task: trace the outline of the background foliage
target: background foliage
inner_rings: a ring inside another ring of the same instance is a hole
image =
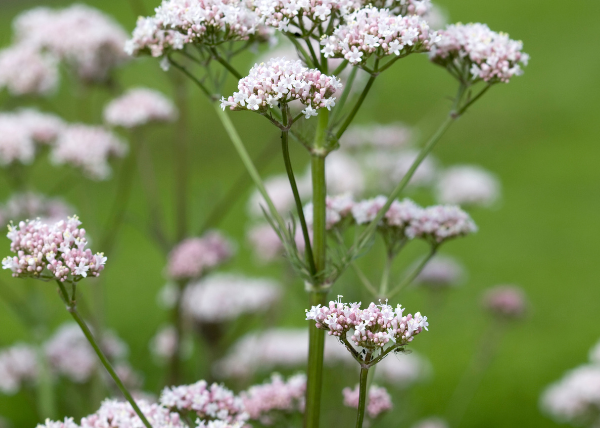
[[[499,175],[503,184],[503,200],[499,209],[470,211],[481,232],[444,248],[444,252],[461,258],[470,273],[466,284],[452,293],[442,310],[434,310],[422,294],[409,290],[400,297],[404,306],[428,314],[432,329],[413,347],[431,361],[434,371],[431,380],[412,389],[406,403],[396,402],[397,406],[410,406],[411,415],[441,415],[488,322],[478,305],[482,289],[498,283],[515,283],[524,286],[532,307],[527,320],[509,331],[464,420],[463,427],[555,426],[537,410],[540,391],[569,368],[584,362],[589,348],[600,337],[600,289],[597,270],[600,200],[599,95],[600,56],[597,52],[597,20],[600,3],[587,0],[507,0],[500,2],[469,0],[438,0],[450,13],[450,21],[480,21],[524,41],[532,60],[524,76],[501,88],[495,88],[447,134],[434,153],[444,164],[477,163]],[[163,257],[145,236],[139,219],[146,217],[141,192],[135,191],[117,249],[105,273],[105,322],[130,344],[132,364],[146,375],[146,389],[155,390],[163,379],[148,355],[148,341],[167,315],[157,307],[156,294],[163,284]],[[429,65],[425,56],[414,56],[381,77],[359,116],[358,123],[402,121],[418,127],[425,138],[444,115],[455,85],[443,70]],[[244,170],[220,126],[215,125],[214,112],[191,83],[189,89],[193,127],[190,158],[193,192],[191,226],[199,226],[205,213]],[[77,208],[92,237],[96,235],[111,206],[107,202],[115,190],[115,180],[99,183],[81,180],[74,174],[64,182],[66,172],[40,162],[35,169],[37,188],[44,193],[59,193]],[[245,205],[250,189],[242,189],[245,193],[221,226],[240,243],[237,259],[224,269],[281,277],[278,267],[257,266],[245,241]],[[57,113],[70,121],[81,120],[81,114],[98,119],[109,94],[92,90],[83,106],[75,103],[68,92],[77,90],[64,79],[59,93],[39,108]],[[148,86],[170,93],[169,79],[153,59],[140,59],[118,71],[123,86]],[[278,150],[276,131],[268,124],[247,113],[232,116],[251,152],[258,153],[268,143]],[[284,304],[276,308],[282,325],[303,326],[303,309],[308,305],[300,283],[287,283]],[[37,422],[24,396],[0,397],[0,414],[14,421],[17,427],[32,427]],[[158,168],[170,169],[173,152],[169,128],[155,128],[150,136]],[[17,13],[42,2],[0,1],[0,46],[10,43],[10,22]],[[0,301],[0,346],[7,346],[26,335],[13,313]],[[134,26],[136,17],[126,0],[85,1],[114,16],[128,31]],[[54,287],[35,282],[35,287],[44,289],[50,331],[68,317],[54,295]],[[361,299],[353,273],[347,273],[331,293],[346,295],[348,300]],[[325,408],[341,406],[340,385],[326,377]],[[18,105],[34,105],[33,101],[14,101],[1,94],[0,105],[6,110]],[[293,156],[300,172],[308,160],[302,149],[293,146]],[[382,263],[376,252],[361,262],[375,273]],[[167,180],[160,183],[165,204],[171,204],[173,184]],[[23,295],[29,291],[4,273],[1,280]],[[284,171],[278,157],[269,165],[268,173]],[[236,64],[241,71],[249,68],[252,60],[248,55]],[[1,178],[0,197],[5,200],[9,194],[6,181]],[[63,6],[71,3],[66,1],[43,1],[44,6]],[[343,415],[351,422],[354,412],[346,408]],[[155,6],[154,1],[144,0],[148,12]],[[426,203],[426,195],[415,195],[418,200]]]

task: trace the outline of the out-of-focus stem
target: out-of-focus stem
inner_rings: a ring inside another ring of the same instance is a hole
[[[42,345],[37,347],[37,361],[38,371],[36,387],[37,402],[39,415],[43,418],[55,419],[57,415],[56,402],[53,385],[52,384],[52,379],[48,365],[47,359],[44,353]]]
[[[313,190],[313,251],[318,281],[312,285],[310,293],[310,305],[315,306],[319,304],[323,305],[327,303],[327,285],[319,283],[323,280],[326,269],[326,195],[325,156],[326,130],[328,126],[328,112],[322,111],[319,115],[319,121],[314,143],[313,152],[311,158],[312,184]],[[309,327],[309,353],[306,400],[306,406],[304,424],[304,428],[318,428],[319,424],[321,399],[324,345],[324,331],[316,328],[312,323]]]
[[[386,297],[390,299],[409,285],[413,282],[422,271],[430,260],[434,257],[437,251],[438,246],[433,245],[428,255],[422,259],[412,272],[397,286],[388,294],[384,292],[380,293],[382,297]]]
[[[183,296],[186,283],[182,280],[177,282],[178,293],[176,301],[172,311],[172,323],[175,329],[176,334],[176,338],[174,350],[170,360],[169,369],[169,373],[167,381],[169,385],[177,385],[180,383],[182,352],[183,324],[183,318],[181,309]]]
[[[115,382],[135,412],[141,420],[146,428],[152,428],[152,427],[127,389],[100,348],[89,328],[77,310],[76,303],[76,296],[74,295],[70,297],[64,285],[61,281],[56,281],[59,287],[60,294],[64,302],[67,306],[67,310],[79,326],[88,341],[94,350],[103,365]]]
[[[367,96],[378,74],[372,74],[364,88],[359,98],[348,116],[337,132],[336,136],[339,140],[344,133],[350,124],[351,124]]]
[[[380,296],[385,296],[388,288],[392,262],[393,262],[394,254],[390,252],[388,252],[383,270],[381,283],[379,293]]]
[[[178,74],[174,74],[175,96],[175,100],[179,113],[179,117],[177,125],[177,134],[174,141],[175,151],[174,171],[175,179],[175,186],[174,191],[176,202],[176,243],[184,238],[187,232],[188,186],[189,176],[188,139],[188,98],[186,81]]]
[[[488,328],[488,330],[482,337],[478,348],[474,354],[470,364],[458,384],[448,404],[446,412],[449,423],[454,427],[460,426],[463,418],[484,377],[486,371],[492,361],[495,354],[504,330],[503,325],[494,320]]]

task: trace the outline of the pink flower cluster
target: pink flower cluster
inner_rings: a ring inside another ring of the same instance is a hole
[[[9,113],[0,113],[0,165],[4,166],[17,162],[28,164],[33,161],[36,151],[36,144],[49,144],[56,140],[58,136],[66,127],[63,121],[59,118],[51,114],[42,113],[32,109],[24,109]]]
[[[277,283],[269,279],[254,279],[232,274],[222,274],[210,276],[187,286],[184,292],[182,305],[184,313],[198,323],[219,323],[234,319],[241,315],[265,310],[280,298],[280,289]]]
[[[499,285],[501,286],[496,286],[486,291],[483,297],[483,304],[485,308],[493,314],[500,317],[509,319],[514,318],[519,318],[525,315],[527,307],[527,303],[525,295],[522,289],[516,286],[508,285]]]
[[[417,218],[411,221],[410,225],[406,228],[405,233],[410,239],[417,238],[425,239],[433,244],[438,245],[446,241],[457,237],[464,236],[477,231],[477,227],[469,215],[458,207],[450,205],[437,205],[423,209]]]
[[[142,422],[132,408],[131,403],[113,400],[105,400],[97,412],[89,416],[82,418],[80,426],[83,428],[136,428],[144,426]],[[154,428],[187,428],[187,424],[182,421],[178,413],[172,412],[158,404],[150,404],[143,400],[135,400],[144,415]],[[70,428],[68,425],[64,428]]]
[[[328,334],[344,338],[348,332],[353,331],[350,338],[356,345],[370,349],[382,348],[391,341],[397,345],[404,346],[413,340],[423,329],[428,330],[427,317],[423,317],[418,311],[414,316],[410,314],[403,316],[404,309],[399,304],[395,309],[385,303],[378,305],[372,303],[365,309],[360,309],[361,303],[344,304],[340,300],[329,302],[328,306],[317,305],[306,311],[306,320],[314,320],[317,328],[328,330]]]
[[[404,229],[408,227],[413,222],[421,216],[423,209],[409,199],[405,199],[401,201],[394,200],[386,213],[382,219],[383,226]],[[372,199],[364,200],[356,203],[352,208],[352,214],[356,223],[360,225],[368,223],[374,220],[378,213],[385,204],[388,198],[385,196],[381,195]]]
[[[437,185],[437,199],[442,203],[449,204],[489,206],[493,204],[499,197],[500,191],[500,184],[498,179],[492,174],[484,169],[477,166],[465,165],[460,165],[447,169],[440,178]]]
[[[232,257],[234,251],[231,243],[222,235],[216,231],[212,231],[199,238],[190,238],[186,239],[173,248],[168,258],[167,271],[169,277],[176,280],[182,280],[199,278],[209,270],[225,262]]]
[[[76,4],[61,10],[57,10],[41,7],[24,12],[15,19],[14,26],[18,45],[24,44],[35,47],[39,52],[46,51],[73,67],[77,75],[85,81],[103,81],[107,79],[112,69],[125,61],[127,57],[123,51],[123,47],[126,40],[126,34],[120,25],[110,17],[95,9],[88,6]]]
[[[476,81],[481,80],[491,83],[501,82],[508,83],[513,76],[517,76],[523,73],[521,66],[526,66],[530,56],[522,51],[523,45],[521,41],[511,40],[507,34],[494,32],[487,25],[478,23],[466,24],[454,24],[441,31],[439,39],[435,41],[430,53],[430,58],[433,62],[450,70],[468,70],[472,79]],[[467,76],[455,76],[461,78]]]
[[[66,418],[62,421],[53,421],[49,419],[45,420],[44,424],[38,424],[36,428],[81,428],[74,422],[73,418],[69,418],[65,417]]]
[[[10,225],[7,236],[11,241],[11,250],[18,255],[4,258],[2,264],[4,269],[10,269],[15,277],[30,277],[39,278],[46,268],[54,278],[63,282],[68,279],[78,281],[88,276],[98,276],[103,269],[106,259],[102,253],[92,254],[91,249],[86,249],[87,243],[85,229],[79,227],[81,223],[76,215],[51,225],[45,224],[38,220],[24,222],[20,222],[18,226]]]
[[[246,391],[241,393],[240,395],[251,420],[259,421],[264,425],[272,425],[272,412],[303,412],[304,408],[304,399],[306,388],[306,377],[303,373],[290,377],[287,381],[277,374],[273,374],[269,382],[253,386]]]
[[[194,43],[215,46],[226,41],[233,41],[255,39],[263,33],[259,28],[260,22],[258,15],[247,7],[245,2],[238,0],[164,0],[160,6],[156,8],[155,17],[139,18],[131,40],[126,43],[126,50],[131,56],[142,51],[148,51],[153,57],[162,56],[168,48],[178,50],[183,48],[185,44]]]
[[[390,411],[393,407],[391,397],[385,388],[374,385],[369,388],[366,406],[366,410],[369,417],[373,419],[385,412]],[[343,388],[344,405],[348,407],[358,408],[360,391],[359,390],[359,384],[354,389],[348,388]]]
[[[248,419],[248,415],[245,410],[243,400],[224,387],[215,383],[209,386],[206,381],[202,380],[190,385],[185,385],[166,388],[162,391],[160,398],[160,404],[171,410],[178,411],[190,411],[195,413],[202,419],[216,419],[228,422],[238,422],[243,423]]]
[[[0,224],[7,224],[11,221],[20,221],[33,218],[37,218],[44,223],[54,223],[74,212],[74,209],[59,198],[51,198],[44,195],[30,192],[13,194],[9,200],[4,205],[0,205]]]
[[[123,95],[109,103],[104,110],[104,119],[106,123],[112,126],[119,126],[127,128],[132,128],[144,125],[150,122],[170,122],[176,119],[177,115],[177,110],[171,101],[159,92],[151,89],[143,88],[135,88],[129,90]]]
[[[59,134],[51,153],[51,161],[57,165],[69,164],[77,168],[81,168],[88,177],[97,180],[104,180],[110,176],[111,170],[108,161],[111,157],[123,157],[127,151],[127,147],[122,140],[112,133],[102,127],[79,124],[69,126]]]
[[[333,13],[344,15],[359,7],[361,2],[358,0],[305,0],[298,1],[294,0],[253,0],[252,7],[261,18],[265,21],[266,25],[273,27],[285,32],[294,30],[299,25],[299,21],[303,21],[305,26],[318,25],[323,22],[329,20]],[[292,23],[293,29],[289,28]]]
[[[59,80],[59,74],[57,61],[52,55],[41,51],[34,45],[27,43],[21,43],[0,51],[0,90],[5,87],[11,96],[36,95],[47,95],[53,92],[57,88]]]
[[[297,100],[307,107],[302,111],[307,119],[318,114],[318,109],[325,108],[331,110],[335,105],[334,93],[342,87],[341,81],[335,76],[328,76],[315,69],[309,69],[303,66],[301,60],[291,61],[281,58],[275,58],[264,64],[256,64],[250,71],[248,76],[240,80],[238,84],[238,91],[227,99],[221,98],[221,106],[224,111],[227,106],[232,110],[248,110],[264,112],[270,107],[274,107],[279,103],[287,103]]]
[[[338,224],[344,219],[350,216],[355,205],[351,194],[348,193],[331,197],[327,195],[326,202],[326,228],[331,229]],[[309,203],[304,208],[304,214],[308,226],[312,228],[313,224],[313,204]]]
[[[388,55],[405,56],[411,53],[423,52],[428,51],[431,45],[436,39],[436,33],[430,31],[428,24],[424,19],[416,15],[402,16],[396,16],[386,9],[379,9],[372,6],[368,6],[355,11],[346,18],[347,23],[337,27],[332,35],[322,40],[323,49],[320,51],[327,57],[342,57],[354,65],[365,62],[372,55],[381,58]]]
[[[28,345],[19,343],[14,345],[9,348],[0,351],[0,392],[7,394],[13,394],[19,391],[19,390],[24,383],[32,381],[37,378],[38,368],[36,353],[34,348]]]

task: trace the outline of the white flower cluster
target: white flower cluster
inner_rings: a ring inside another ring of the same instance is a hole
[[[595,427],[600,423],[600,417],[598,413],[600,406],[600,364],[588,364],[576,368],[566,373],[562,379],[548,387],[541,397],[541,408],[558,422]]]
[[[481,80],[491,83],[501,82],[508,83],[513,76],[517,76],[523,73],[521,66],[526,66],[530,56],[522,51],[523,45],[521,41],[511,40],[507,34],[494,32],[485,24],[475,23],[466,25],[460,24],[449,25],[445,30],[440,31],[439,37],[431,48],[430,57],[433,62],[449,69],[467,70],[474,81]]]
[[[185,410],[194,412],[202,419],[217,419],[228,422],[237,422],[244,423],[248,418],[242,399],[234,395],[231,391],[224,387],[215,383],[209,386],[206,381],[202,380],[190,385],[185,385],[169,388],[165,388],[162,392],[159,400],[160,404],[172,410],[181,411]]]
[[[0,113],[0,165],[3,166],[16,162],[28,164],[33,161],[36,151],[36,144],[51,144],[66,127],[65,123],[59,118],[51,114],[42,113],[32,109],[24,109],[9,113]]]
[[[81,428],[135,428],[144,426],[142,422],[132,408],[130,403],[114,400],[107,399],[102,404],[99,410],[96,413],[81,419]],[[143,400],[135,400],[141,411],[153,427],[185,428],[189,426],[182,421],[178,413],[172,412],[158,404],[151,404]],[[72,428],[76,428],[78,426],[73,424]],[[71,428],[68,424],[64,428]]]
[[[390,227],[404,229],[417,219],[422,213],[423,209],[409,199],[405,199],[402,201],[394,200],[382,219],[383,227]],[[376,198],[361,201],[356,203],[352,208],[352,214],[356,223],[360,225],[368,223],[374,220],[378,213],[385,204],[388,198],[382,195],[375,197]]]
[[[290,23],[294,28],[300,25],[300,20],[304,24],[309,25],[313,24],[318,25],[325,21],[329,20],[333,14],[344,15],[349,13],[360,6],[361,2],[357,0],[302,0],[298,1],[294,0],[253,0],[252,7],[261,18],[265,21],[266,25],[276,28],[281,31],[290,31]]]
[[[265,310],[280,298],[280,289],[277,283],[267,278],[254,279],[232,274],[216,274],[205,278],[195,283],[188,285],[184,291],[183,300],[183,312],[195,321],[201,323],[220,323],[234,319],[243,314],[247,314]]]
[[[33,218],[38,218],[45,223],[54,223],[66,217],[74,212],[74,209],[59,198],[51,198],[44,195],[30,192],[24,193],[16,193],[4,204],[0,206],[0,224],[7,224],[11,221],[19,222],[20,221]]]
[[[230,241],[218,231],[209,231],[201,237],[194,237],[185,239],[176,245],[169,253],[166,270],[169,277],[176,280],[183,280],[196,279],[204,275],[210,270],[224,263],[232,257],[234,253],[233,243]]]
[[[179,50],[189,43],[204,44],[210,46],[215,46],[227,41],[247,40],[260,36],[263,32],[259,29],[260,19],[256,13],[249,9],[244,1],[238,0],[164,0],[160,6],[156,8],[155,17],[139,18],[131,40],[126,43],[126,50],[131,56],[145,50],[155,57],[161,56],[169,49]]]
[[[348,332],[352,331],[350,338],[356,345],[370,349],[382,348],[390,342],[403,346],[413,341],[414,337],[428,327],[427,317],[423,317],[420,313],[403,315],[404,309],[399,304],[395,309],[385,303],[378,305],[372,303],[365,309],[360,309],[360,303],[345,304],[339,300],[329,302],[328,306],[317,305],[306,311],[306,320],[314,320],[317,328],[328,330],[328,334],[345,338]]]
[[[354,12],[347,17],[347,23],[339,26],[332,35],[322,40],[321,44],[325,47],[320,51],[327,57],[342,57],[354,65],[365,62],[373,53],[378,59],[388,55],[405,56],[411,53],[428,51],[431,45],[437,38],[436,33],[430,31],[428,24],[424,19],[416,15],[402,16],[393,15],[388,9],[378,9],[372,6],[368,6]]]
[[[158,91],[146,88],[134,88],[129,90],[120,97],[110,102],[104,109],[104,119],[106,123],[112,126],[119,126],[127,128],[132,128],[144,125],[150,122],[170,122],[176,119],[177,115],[177,110],[171,101]]]
[[[85,5],[75,4],[59,11],[43,7],[36,8],[25,12],[16,18],[13,25],[18,46],[25,44],[29,46],[33,46],[41,52],[46,51],[71,66],[79,77],[85,81],[102,81],[108,78],[111,70],[125,61],[127,57],[123,51],[123,47],[127,37],[121,26],[111,18],[98,10]]]
[[[51,153],[50,158],[53,163],[57,165],[69,164],[77,168],[81,168],[90,179],[103,180],[110,176],[111,170],[108,161],[110,157],[123,157],[127,152],[127,146],[119,137],[102,127],[79,124],[68,125],[64,131],[59,134]]]
[[[69,277],[73,280],[77,281],[89,275],[98,276],[103,269],[106,259],[102,253],[92,254],[91,250],[86,248],[87,244],[85,229],[78,227],[82,224],[77,217],[77,215],[50,225],[43,223],[39,220],[20,222],[18,226],[10,225],[7,236],[11,241],[11,250],[18,255],[4,258],[2,262],[3,269],[10,269],[15,277],[40,277],[46,268],[51,274],[53,278],[64,282]]]
[[[450,168],[444,171],[437,184],[437,198],[439,202],[447,204],[490,206],[499,198],[500,190],[500,183],[496,176],[482,168],[477,166],[467,165],[459,165]]]
[[[21,43],[0,51],[0,90],[5,87],[11,96],[36,95],[47,95],[53,92],[57,88],[59,80],[59,74],[57,60],[49,53],[40,51],[35,45],[27,43]]]
[[[7,394],[13,394],[19,391],[21,387],[24,383],[34,381],[37,377],[38,369],[36,353],[34,348],[26,344],[19,343],[14,345],[9,348],[0,351],[0,392]]]
[[[281,58],[275,58],[264,64],[256,64],[250,71],[248,76],[240,80],[238,84],[238,91],[227,99],[221,98],[221,106],[224,111],[227,106],[232,110],[248,110],[264,112],[270,107],[274,107],[279,103],[287,103],[298,100],[307,107],[302,111],[307,119],[318,114],[318,109],[325,108],[331,110],[335,105],[334,93],[342,87],[341,81],[334,76],[328,76],[315,69],[309,69],[303,66],[301,60],[291,61]]]
[[[425,16],[430,12],[433,6],[430,0],[376,0],[370,3],[374,6],[381,9],[388,9],[397,15],[414,15]]]

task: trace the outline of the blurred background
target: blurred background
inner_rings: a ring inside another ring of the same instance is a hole
[[[497,349],[460,426],[466,428],[545,427],[558,425],[540,411],[539,400],[544,388],[567,370],[586,362],[589,350],[600,338],[600,289],[598,278],[600,190],[599,99],[600,55],[596,54],[600,2],[547,0],[461,1],[438,0],[453,22],[482,22],[523,42],[532,59],[523,76],[513,79],[509,85],[497,85],[447,133],[433,153],[440,165],[476,164],[496,174],[502,185],[502,198],[490,209],[468,210],[479,227],[478,233],[445,246],[441,253],[458,258],[468,274],[460,286],[448,292],[442,303],[411,287],[398,298],[411,312],[420,311],[429,316],[430,332],[420,338],[412,349],[430,362],[430,375],[408,390],[394,395],[394,403],[403,413],[402,419],[386,419],[386,426],[407,426],[421,417],[446,414],[448,403],[486,332],[490,321],[480,306],[482,291],[496,284],[517,284],[525,290],[529,304],[526,318],[512,323],[497,344]],[[164,381],[164,372],[149,355],[149,341],[169,316],[157,303],[157,294],[165,284],[164,257],[139,224],[147,215],[140,183],[136,179],[125,222],[104,277],[104,323],[130,345],[130,364],[144,375],[144,390],[157,394]],[[446,113],[456,86],[449,75],[420,55],[401,61],[377,81],[356,122],[362,124],[402,122],[416,129],[417,139],[429,136]],[[191,170],[189,230],[198,228],[214,204],[244,173],[243,167],[208,102],[190,82],[185,92],[190,106],[189,162]],[[245,236],[249,225],[245,206],[253,189],[243,185],[238,201],[218,226],[237,243],[237,255],[219,271],[274,278],[282,283],[286,294],[263,320],[240,321],[243,332],[272,322],[285,327],[305,327],[304,310],[308,306],[301,282],[292,276],[284,263],[259,264]],[[42,160],[35,164],[33,181],[38,191],[61,196],[76,209],[91,237],[100,234],[117,187],[118,160],[112,180],[99,182],[72,177]],[[45,100],[12,99],[4,92],[0,94],[2,111],[30,105],[57,114],[71,122],[101,123],[103,106],[113,97],[107,90],[90,89],[82,104],[65,74],[58,92]],[[172,171],[174,125],[152,128],[147,136],[160,178],[160,197],[167,208],[173,206]],[[122,87],[148,86],[173,97],[170,78],[153,58],[140,58],[115,71]],[[273,127],[251,114],[230,115],[251,153],[256,156],[269,144],[279,153],[278,136]],[[50,284],[34,283],[23,286],[3,270],[1,284],[24,298],[33,288],[44,296],[42,303],[50,332],[69,318]],[[324,426],[351,426],[355,411],[345,408],[339,417],[335,409],[341,406],[340,388],[354,385],[354,379],[340,382],[334,368],[326,374]],[[148,0],[127,1],[106,0],[81,2],[99,9],[115,18],[129,32],[142,8],[149,14],[158,2]],[[0,396],[0,415],[17,427],[34,427],[38,420],[26,393]],[[37,6],[64,7],[72,2],[58,1],[0,0],[0,47],[11,44],[11,21],[19,12]],[[29,336],[12,311],[0,300],[0,347],[8,346]],[[335,286],[330,296],[345,295],[344,301],[367,300],[353,272],[347,272]],[[382,266],[381,248],[359,262],[368,274],[377,279]],[[207,375],[201,364],[207,351],[200,346],[187,367],[192,382],[194,375]],[[309,160],[303,148],[292,145],[292,155],[297,171],[304,171]],[[264,177],[284,172],[280,156],[275,156],[264,169]],[[417,189],[409,195],[422,204],[434,203],[431,192]],[[244,74],[253,63],[253,55],[237,57],[235,65]],[[6,201],[10,193],[4,174],[0,186],[0,198]],[[8,254],[8,240],[3,239],[3,256]],[[173,224],[174,209],[164,211]],[[67,400],[72,391],[64,387]]]

